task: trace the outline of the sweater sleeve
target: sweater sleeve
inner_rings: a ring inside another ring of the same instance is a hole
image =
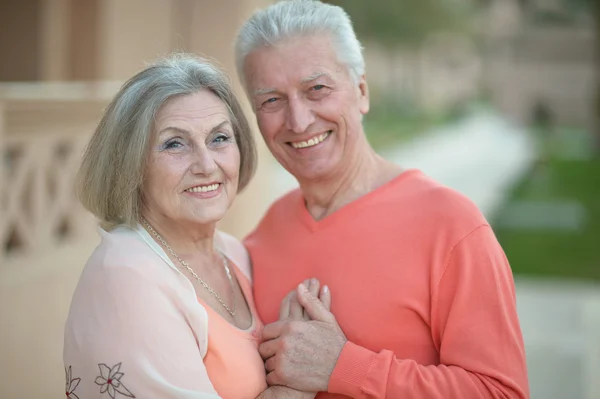
[[[386,350],[376,353],[349,342],[344,347],[329,382],[328,392],[359,398],[447,399],[494,398],[528,398],[529,394],[524,345],[517,315],[514,283],[511,270],[503,251],[488,225],[477,228],[455,246],[450,255],[444,272],[436,289],[432,294],[431,332],[440,357],[440,365],[422,365],[408,359],[398,359],[393,352]]]
[[[76,291],[65,330],[64,357],[66,376],[66,397],[71,398],[101,399],[110,398],[148,398],[215,399],[219,398],[210,381],[203,362],[206,340],[193,331],[206,331],[206,316],[189,315],[173,297],[177,297],[177,293],[173,293],[138,270],[124,267],[110,267],[88,279],[88,283]]]

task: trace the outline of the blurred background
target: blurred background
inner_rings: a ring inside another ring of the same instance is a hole
[[[382,155],[407,167],[415,167],[472,198],[490,220],[513,268],[516,280],[518,308],[526,343],[532,399],[600,399],[600,122],[600,4],[595,0],[336,0],[351,15],[365,51],[373,107],[364,123],[371,143]],[[241,23],[254,9],[270,4],[268,0],[0,0],[0,398],[64,398],[64,369],[62,363],[62,334],[70,299],[84,263],[98,241],[93,220],[78,204],[73,193],[73,182],[82,151],[103,110],[122,82],[149,62],[172,51],[185,50],[213,57],[230,73],[237,92],[243,97],[233,66],[232,40]],[[273,159],[259,140],[260,167],[255,179],[237,201],[221,228],[241,238],[253,228],[272,200],[297,184]]]

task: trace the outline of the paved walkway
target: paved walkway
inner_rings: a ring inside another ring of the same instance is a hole
[[[600,399],[600,287],[586,284],[516,279],[518,308],[526,345],[532,399]],[[399,148],[388,151],[383,156],[408,168],[418,168],[438,181],[465,194],[477,204],[488,219],[492,219],[508,190],[523,174],[534,160],[535,145],[523,130],[511,124],[494,114],[482,112],[449,126],[432,131]],[[297,185],[294,179],[280,167],[272,194],[274,198]]]
[[[382,153],[383,156],[407,168],[417,168],[438,181],[463,193],[473,200],[488,218],[492,217],[507,190],[522,174],[532,162],[534,153],[534,144],[523,130],[511,125],[494,114],[482,112],[454,124],[433,130],[400,147]],[[274,199],[288,190],[297,186],[295,179],[279,166],[276,181],[271,195]]]

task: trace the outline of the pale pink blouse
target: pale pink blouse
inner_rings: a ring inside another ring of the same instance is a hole
[[[215,243],[236,266],[236,273],[253,315],[253,326],[246,331],[238,329],[227,322],[209,307],[202,304],[189,280],[171,261],[162,249],[142,227],[135,229],[119,227],[109,232],[99,229],[102,240],[87,262],[74,294],[65,328],[64,357],[66,376],[65,390],[67,398],[75,399],[112,398],[164,398],[199,399],[203,398],[248,399],[257,397],[266,387],[264,365],[257,350],[262,325],[257,316],[251,294],[250,263],[244,247],[234,238],[222,232],[216,232]]]

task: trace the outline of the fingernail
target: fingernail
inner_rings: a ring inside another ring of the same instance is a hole
[[[325,285],[323,289],[324,294],[325,293],[329,293],[329,289],[327,285]]]
[[[317,283],[317,279],[315,278],[311,278],[311,284],[316,284]]]
[[[304,293],[308,292],[307,288],[304,284],[300,284],[298,287],[299,292]]]

